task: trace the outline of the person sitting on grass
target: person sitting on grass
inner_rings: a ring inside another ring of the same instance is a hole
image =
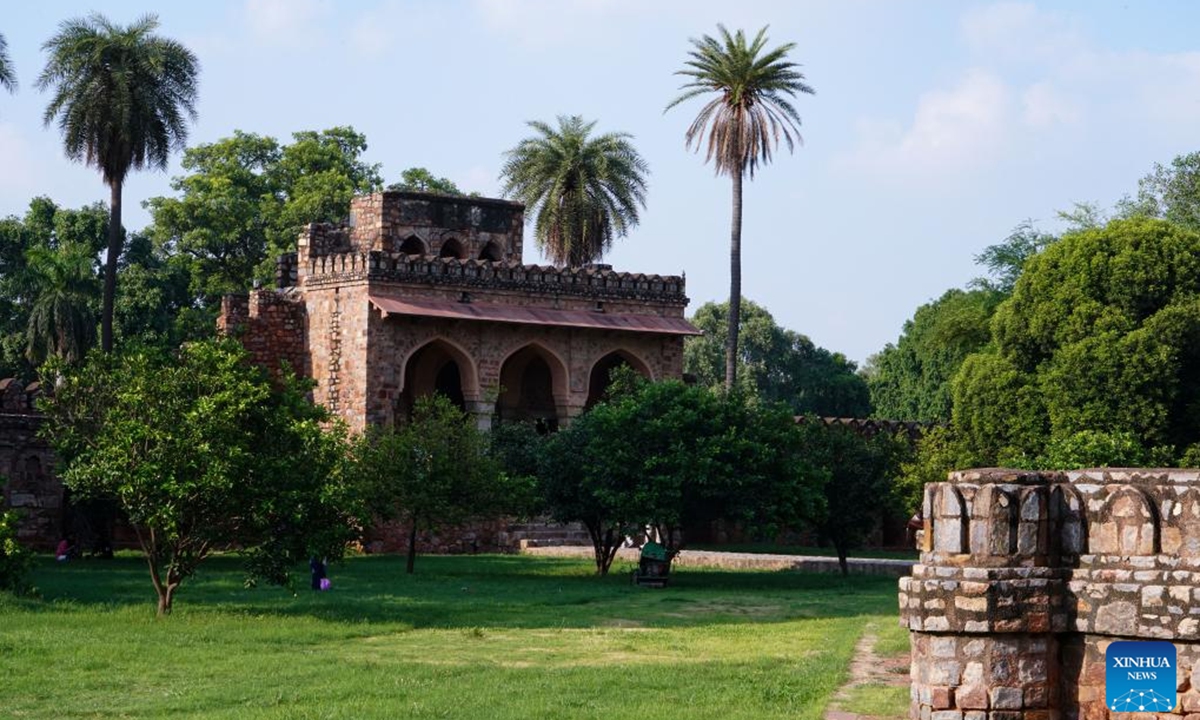
[[[56,550],[56,560],[60,562],[65,562],[72,558],[75,553],[75,549],[73,539],[68,536],[62,538],[58,544]]]

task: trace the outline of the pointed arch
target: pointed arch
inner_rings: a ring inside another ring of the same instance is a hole
[[[415,401],[419,398],[440,392],[465,411],[470,404],[479,400],[480,394],[477,369],[470,355],[462,347],[441,336],[426,341],[409,352],[401,364],[400,391],[396,411],[397,418],[405,418],[410,415]]]
[[[461,241],[455,237],[451,237],[443,240],[438,254],[439,258],[445,258],[466,259],[466,252]]]
[[[500,390],[496,406],[500,419],[534,421],[547,430],[556,430],[560,422],[566,419],[566,411],[569,395],[569,378],[567,364],[554,352],[539,342],[532,342],[521,346],[510,352],[500,363]]]
[[[503,260],[503,250],[499,243],[493,240],[489,240],[484,246],[480,252],[479,257],[480,260],[495,262]]]
[[[1143,492],[1130,485],[1115,485],[1106,487],[1107,494],[1100,512],[1091,518],[1089,533],[1092,552],[1098,554],[1124,556],[1142,556],[1155,554],[1160,546],[1159,533],[1159,521],[1153,504]],[[1105,525],[1111,526],[1107,533],[1102,531]]]
[[[604,396],[611,382],[611,373],[616,369],[623,366],[628,366],[647,379],[653,381],[654,377],[648,364],[631,351],[625,348],[618,347],[602,355],[592,364],[588,374],[588,395],[585,407],[589,408],[601,400]]]
[[[425,255],[428,251],[426,244],[419,236],[413,234],[405,238],[401,243],[398,249],[398,252],[409,255]]]

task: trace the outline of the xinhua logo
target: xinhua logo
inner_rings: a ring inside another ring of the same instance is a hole
[[[1110,644],[1106,651],[1106,702],[1109,709],[1116,712],[1167,712],[1173,710],[1177,702],[1176,661],[1176,649],[1170,642],[1154,641],[1117,641]]]

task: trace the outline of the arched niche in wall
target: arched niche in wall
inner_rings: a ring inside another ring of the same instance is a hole
[[[1004,556],[1017,553],[1017,526],[1018,518],[1016,501],[1010,493],[996,485],[989,484],[981,487],[974,497],[974,522],[970,537],[971,552],[975,554]]]
[[[398,252],[408,255],[424,255],[428,252],[425,244],[417,235],[411,235],[403,240],[398,249]]]
[[[1045,555],[1049,550],[1049,535],[1047,497],[1044,488],[1032,487],[1021,490],[1016,537],[1016,552],[1022,555],[1030,556]]]
[[[629,367],[639,374],[648,379],[653,379],[648,365],[633,353],[624,349],[617,349],[604,355],[594,363],[589,373],[588,396],[585,407],[589,408],[604,398],[611,383],[613,372],[622,367]]]
[[[1119,556],[1140,556],[1156,554],[1159,546],[1159,522],[1153,507],[1146,495],[1132,486],[1108,486],[1104,504],[1099,512],[1089,519],[1089,543],[1092,553]]]
[[[408,420],[417,399],[437,393],[446,397],[461,409],[468,410],[467,401],[477,399],[479,395],[477,375],[474,364],[463,349],[445,339],[438,338],[424,344],[412,352],[405,361],[403,373],[403,382],[396,410],[396,419]]]
[[[1055,486],[1051,493],[1050,500],[1051,517],[1055,520],[1056,528],[1052,550],[1063,556],[1072,557],[1088,553],[1088,526],[1084,502],[1078,492],[1069,485],[1060,484]]]
[[[1162,529],[1162,552],[1172,554],[1191,559],[1200,558],[1200,490],[1193,487],[1184,490],[1172,504],[1169,515]]]
[[[497,411],[501,420],[534,422],[542,431],[556,431],[560,421],[559,408],[566,406],[568,393],[567,370],[565,364],[552,352],[538,343],[531,343],[520,348],[509,355],[501,364],[500,375],[500,392],[497,402]]]
[[[495,262],[500,261],[503,257],[503,251],[499,243],[493,240],[487,242],[480,252],[479,257],[480,260]]]
[[[466,259],[466,252],[461,241],[451,236],[443,241],[438,254],[439,258],[445,258]]]
[[[970,524],[966,509],[966,505],[959,490],[949,483],[942,483],[937,486],[936,494],[933,499],[933,551],[957,554],[968,552],[968,535]]]

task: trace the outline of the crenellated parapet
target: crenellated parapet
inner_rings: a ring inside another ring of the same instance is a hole
[[[925,487],[920,561],[900,584],[901,617],[913,635],[913,717],[938,720],[969,720],[1066,717],[1105,718],[1111,713],[1104,705],[1104,650],[1113,639],[1171,640],[1179,652],[1180,712],[1200,712],[1200,690],[1192,688],[1191,673],[1200,663],[1200,471],[1168,469],[1097,469],[1060,473],[988,469],[952,473],[947,481]]]
[[[364,281],[417,285],[474,291],[520,292],[539,295],[562,295],[594,300],[636,301],[686,307],[685,281],[682,277],[613,271],[609,266],[601,265],[567,268],[485,260],[445,258],[370,251],[310,256],[301,271],[302,285],[310,288],[329,287]]]

